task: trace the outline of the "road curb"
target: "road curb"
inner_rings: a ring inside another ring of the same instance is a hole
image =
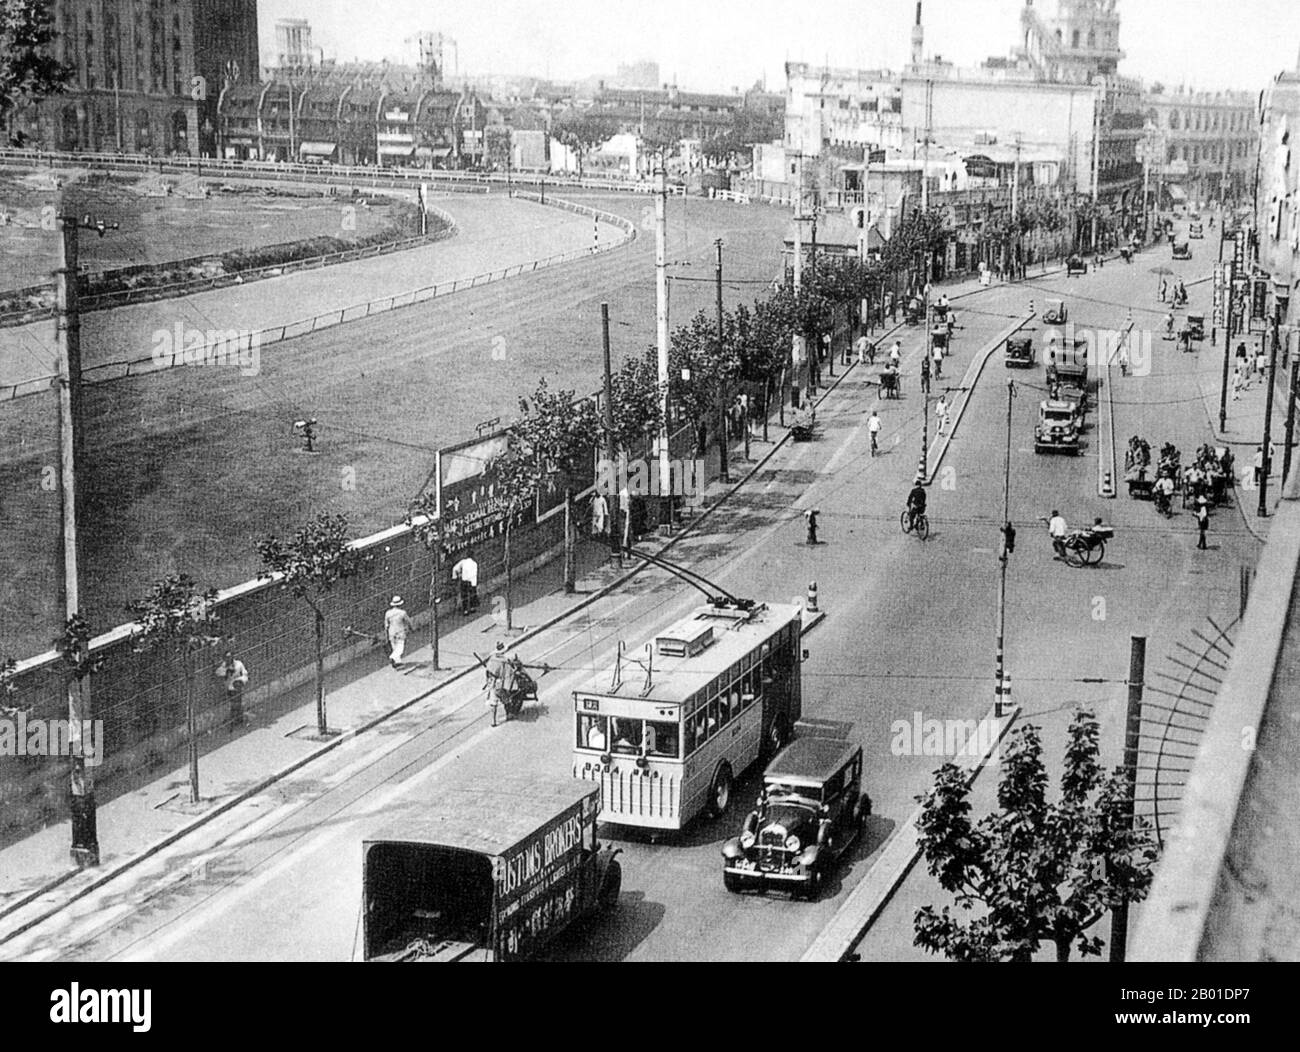
[[[800,958],[801,963],[842,962],[848,960],[912,869],[920,855],[916,825],[923,811],[919,807],[898,829],[886,845],[880,857],[850,894],[832,919]],[[1006,717],[996,717],[996,706],[983,717],[985,721],[1000,720],[999,733],[980,756],[965,758],[962,765],[968,768],[967,787],[973,784],[1020,714],[1019,706],[1014,707]]]
[[[952,423],[947,433],[936,440],[939,447],[938,455],[931,457],[934,466],[928,469],[926,481],[927,486],[932,483],[946,455],[952,440],[955,436],[975,388],[990,358],[1009,338],[1025,326],[1035,316],[1031,314],[1004,330],[972,361],[962,379],[960,386],[964,394],[960,406],[954,413]]]
[[[1109,471],[1106,467],[1106,456],[1099,452],[1098,477],[1098,496],[1104,499],[1117,499],[1117,447],[1114,429],[1113,388],[1112,375],[1112,360],[1108,357],[1105,363],[1105,399],[1099,398],[1099,402],[1105,409],[1105,421],[1099,420],[1098,430],[1103,442],[1109,442]],[[1125,330],[1121,346],[1126,346],[1132,334],[1133,324]],[[1101,381],[1101,373],[1099,368],[1099,384]]]

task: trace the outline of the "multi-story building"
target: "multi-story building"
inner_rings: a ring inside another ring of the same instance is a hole
[[[905,139],[902,112],[902,92],[896,76],[886,70],[860,70],[812,66],[807,63],[787,62],[786,67],[787,84],[784,143],[787,150],[809,157],[818,157],[832,147],[850,147],[902,149]]]
[[[602,82],[593,94],[589,112],[608,117],[617,123],[621,132],[643,134],[649,125],[666,130],[675,138],[705,139],[725,133],[733,127],[737,116],[745,108],[745,96],[738,94],[716,94],[685,92],[672,84],[659,89],[625,89],[609,87]]]
[[[1124,53],[1119,47],[1119,17],[1115,0],[1058,0],[1056,14],[1048,18],[1028,0],[1021,16],[1022,39],[1009,59],[992,59],[976,69],[959,69],[940,60],[916,62],[919,49],[914,35],[914,61],[902,78],[904,124],[941,142],[985,131],[1005,143],[1018,141],[1064,159],[1063,187],[1066,191],[1091,195],[1125,227],[1137,225],[1143,169],[1137,155],[1145,123],[1139,82],[1117,74]]]
[[[312,33],[310,23],[305,19],[279,19],[275,24],[276,46],[276,57],[275,68],[282,70],[305,70],[316,64],[317,54],[312,42]]]
[[[487,109],[476,95],[444,90],[429,68],[326,64],[300,76],[273,72],[267,83],[231,85],[221,93],[218,110],[220,156],[235,159],[332,162],[355,165],[459,167],[477,163],[483,154]]]
[[[1158,86],[1143,94],[1142,107],[1156,147],[1152,161],[1152,179],[1163,185],[1162,207],[1188,200],[1238,201],[1252,191],[1256,157],[1258,96],[1249,92],[1195,92],[1180,88],[1169,92]]]
[[[1300,288],[1300,156],[1296,152],[1296,129],[1300,127],[1300,65],[1297,70],[1279,75],[1264,94],[1262,104],[1258,158],[1259,180],[1255,226],[1258,249],[1257,276],[1265,280],[1250,296],[1251,315],[1257,319],[1279,317],[1284,353],[1279,356],[1279,369],[1287,369],[1297,344],[1300,310],[1296,289]]]
[[[236,81],[256,82],[259,65],[256,0],[53,0],[57,56],[75,71],[66,92],[25,109],[14,117],[14,131],[25,141],[55,149],[119,151],[153,154],[211,155],[216,152],[217,100],[224,84]]]

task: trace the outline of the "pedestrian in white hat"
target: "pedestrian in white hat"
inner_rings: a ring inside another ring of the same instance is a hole
[[[400,595],[394,595],[384,618],[386,635],[390,646],[390,666],[399,669],[404,654],[407,636],[413,628],[410,618],[404,608],[404,601]]]

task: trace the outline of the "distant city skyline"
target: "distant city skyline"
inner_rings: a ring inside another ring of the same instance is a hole
[[[421,0],[384,0],[365,8],[338,0],[259,0],[262,58],[269,63],[274,53],[276,19],[297,16],[311,21],[315,45],[341,61],[412,58],[414,34],[430,29],[456,40],[460,74],[531,75],[566,81],[613,73],[619,65],[647,59],[658,63],[662,80],[698,90],[744,90],[763,78],[771,90],[783,90],[785,60],[900,71],[908,61],[916,0],[808,0],[796,5],[770,0],[723,0],[703,6],[691,0],[661,0],[655,3],[615,0],[499,0],[488,6],[472,0],[445,0],[434,8]],[[1128,54],[1119,72],[1171,87],[1260,90],[1281,70],[1296,68],[1300,44],[1300,7],[1289,0],[1120,0],[1121,45]],[[1008,54],[1018,37],[1022,0],[925,0],[926,53],[966,65]],[[1055,5],[1039,0],[1050,14]]]

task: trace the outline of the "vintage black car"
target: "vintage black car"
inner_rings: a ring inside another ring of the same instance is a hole
[[[1066,264],[1067,278],[1079,274],[1088,274],[1088,266],[1084,259],[1076,254],[1069,257]]]
[[[1036,361],[1036,354],[1033,337],[1029,335],[1018,335],[1008,338],[1005,347],[1005,367],[1025,367],[1032,368]]]
[[[776,756],[765,771],[763,788],[756,807],[746,819],[740,836],[727,841],[722,848],[725,887],[732,892],[774,885],[811,899],[816,897],[830,866],[856,841],[872,808],[869,797],[861,791],[862,748],[839,738],[801,737]]]

